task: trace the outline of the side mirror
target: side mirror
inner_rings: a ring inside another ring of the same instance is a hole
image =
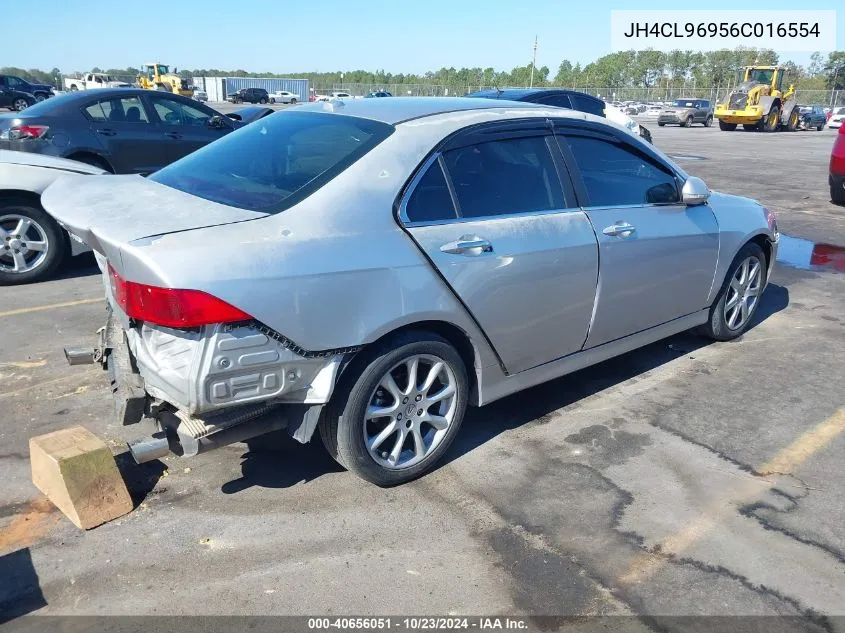
[[[214,115],[207,120],[208,127],[215,129],[224,129],[228,126],[224,119],[223,115]]]
[[[684,204],[691,206],[703,204],[707,201],[710,196],[710,191],[704,181],[697,177],[690,176],[683,185],[682,192],[682,200]]]

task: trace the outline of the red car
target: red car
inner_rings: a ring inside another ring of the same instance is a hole
[[[839,129],[832,149],[829,172],[830,195],[833,202],[837,204],[845,204],[845,125],[842,125]]]

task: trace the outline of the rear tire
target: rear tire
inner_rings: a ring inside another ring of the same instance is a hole
[[[660,127],[664,127],[665,125],[666,124],[662,122],[658,122],[658,126]]]
[[[837,187],[833,184],[830,184],[830,195],[831,201],[835,204],[841,205],[845,205],[845,187],[841,186]]]
[[[719,120],[719,126],[720,130],[725,131],[734,131],[737,127],[737,123],[729,123]]]
[[[67,236],[52,217],[43,210],[37,203],[27,200],[11,200],[0,205],[0,223],[8,234],[16,236],[7,242],[3,237],[0,248],[0,286],[5,286],[29,283],[43,280],[53,275],[64,260],[68,252]],[[32,267],[21,272],[13,272],[15,257],[22,255]],[[28,219],[31,224],[20,236],[12,232],[16,227],[16,218]],[[28,250],[25,245],[36,241],[43,243],[43,251]],[[20,249],[22,237],[24,249]],[[3,222],[3,217],[10,218]]]
[[[290,101],[291,106],[292,105],[297,103],[297,99],[296,98],[292,98]]]
[[[745,245],[739,252],[731,264],[720,291],[711,307],[708,321],[702,328],[703,334],[717,341],[728,341],[737,338],[747,330],[759,305],[766,282],[766,258],[760,246],[752,242]],[[747,264],[748,266],[744,280],[742,269]],[[758,268],[754,269],[755,263]]]
[[[13,103],[13,109],[19,112],[25,110],[29,105],[28,100],[21,98],[17,98]]]
[[[425,332],[405,332],[361,353],[347,369],[340,381],[320,423],[320,435],[328,451],[339,463],[358,476],[379,486],[393,486],[415,479],[434,468],[458,433],[468,401],[468,380],[464,364],[455,348],[439,336]],[[428,387],[440,395],[451,387],[454,391],[438,400],[428,400],[432,395],[425,386],[428,379],[432,380]],[[408,364],[416,358],[418,370],[414,384],[408,378]],[[374,418],[371,411],[383,408],[385,415]],[[425,420],[434,416],[437,428]],[[383,386],[392,382],[393,389]]]
[[[262,97],[259,101],[259,103],[263,105],[266,104],[267,104],[267,99],[263,98]]]
[[[78,86],[76,84],[72,84],[70,88],[71,93],[72,92],[75,92],[79,90]]]
[[[43,94],[37,94],[39,95],[35,95],[36,104],[42,102],[47,99],[47,96]]]
[[[818,130],[816,131],[822,131],[824,127],[824,126],[823,122],[822,124],[818,125],[816,129]]]

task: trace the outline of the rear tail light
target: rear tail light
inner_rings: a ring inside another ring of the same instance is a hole
[[[49,129],[49,126],[39,125],[21,125],[17,126],[12,126],[8,131],[8,136],[9,140],[39,139],[45,135]]]
[[[125,280],[109,265],[110,282],[114,299],[120,308],[131,318],[172,328],[189,328],[220,323],[226,323],[250,320],[252,317],[235,307],[209,294],[198,290],[176,289],[157,287]]]

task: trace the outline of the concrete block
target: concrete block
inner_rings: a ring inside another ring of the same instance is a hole
[[[79,528],[90,529],[124,515],[133,509],[132,501],[111,452],[103,441],[82,426],[75,426],[30,439],[30,457],[33,483]]]

